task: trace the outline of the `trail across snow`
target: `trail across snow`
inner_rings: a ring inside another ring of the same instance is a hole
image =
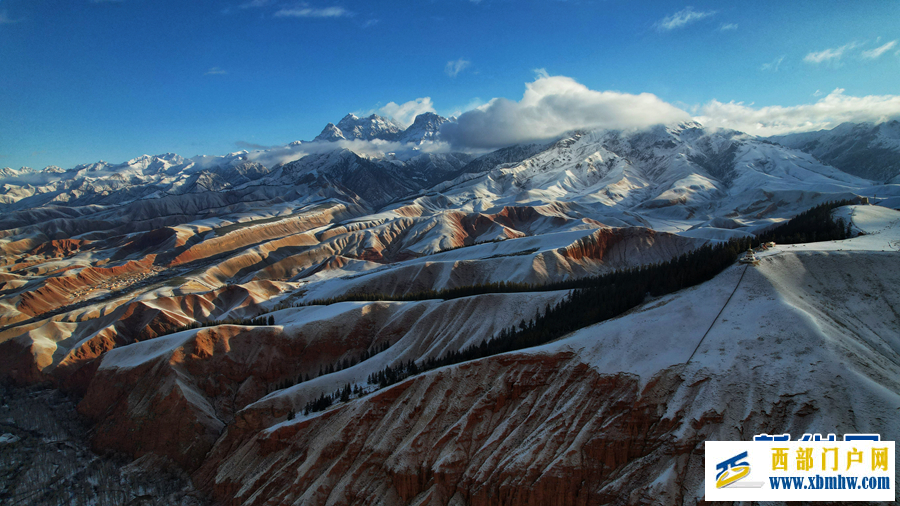
[[[709,379],[707,402],[680,407],[697,416],[708,410],[741,409],[739,420],[759,400],[774,402],[782,395],[805,394],[825,405],[841,395],[853,406],[851,415],[820,410],[820,430],[851,430],[879,432],[892,441],[900,435],[900,343],[900,253],[893,247],[900,238],[900,212],[868,205],[840,209],[866,235],[843,241],[779,246],[762,254],[759,266],[734,265],[707,283],[654,300],[624,316],[577,331],[565,339],[524,352],[555,354],[570,350],[604,375],[624,372],[638,375],[644,384],[662,370],[687,362],[696,346],[696,352],[683,371],[687,383]],[[747,272],[730,302],[726,305],[745,268]],[[733,403],[738,396],[747,402]]]

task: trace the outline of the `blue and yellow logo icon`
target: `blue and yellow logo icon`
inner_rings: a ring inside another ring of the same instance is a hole
[[[717,472],[716,477],[716,488],[722,488],[732,484],[746,477],[750,472],[750,464],[745,460],[749,453],[745,451],[731,458],[721,462],[716,465]]]

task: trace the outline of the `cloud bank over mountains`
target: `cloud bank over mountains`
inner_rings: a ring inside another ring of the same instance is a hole
[[[403,127],[409,127],[418,115],[429,112],[435,113],[434,105],[430,97],[424,97],[402,104],[398,104],[394,102],[390,102],[378,110],[379,112],[392,119]]]
[[[347,149],[365,157],[382,157],[389,154],[403,160],[421,154],[460,151],[476,154],[517,144],[551,142],[573,131],[598,129],[625,130],[642,129],[656,125],[696,121],[707,127],[732,129],[760,136],[769,136],[829,129],[846,122],[859,123],[864,122],[879,123],[900,117],[900,95],[872,95],[859,97],[845,94],[845,89],[838,88],[813,103],[790,106],[757,106],[734,101],[724,102],[714,99],[704,104],[678,107],[650,93],[633,94],[617,91],[596,91],[567,76],[552,76],[540,69],[534,81],[525,84],[525,92],[519,101],[498,97],[464,112],[457,119],[441,124],[439,135],[408,144],[394,139],[351,139],[336,141],[303,141],[280,147],[237,141],[235,147],[251,150],[244,159],[258,162],[270,167],[295,160],[307,155],[333,151],[337,148]],[[408,128],[421,113],[437,113],[431,97],[422,97],[404,103],[390,102],[376,110],[378,114],[391,118],[403,128]]]
[[[739,102],[724,103],[713,100],[698,108],[698,114],[695,119],[706,126],[729,128],[760,136],[778,135],[827,129],[833,128],[844,122],[867,122],[878,123],[900,117],[900,95],[886,95],[857,97],[843,94],[846,90],[839,88],[812,104],[804,104],[793,106],[769,106],[756,108]]]
[[[496,148],[518,143],[552,140],[572,130],[585,129],[622,129],[647,127],[656,124],[691,120],[688,113],[648,93],[636,95],[612,91],[595,91],[566,76],[550,76],[542,71],[534,82],[526,84],[526,90],[521,100],[517,102],[502,98],[494,98],[486,104],[462,114],[455,123],[447,123],[442,130],[442,137],[454,146],[481,149]]]
[[[332,142],[305,142],[284,147],[249,153],[248,158],[268,166],[293,161],[309,154],[318,154],[341,148],[369,157],[382,157],[391,152],[402,159],[422,153],[444,153],[455,151],[479,153],[516,144],[554,141],[571,131],[598,129],[626,130],[647,128],[654,125],[696,121],[708,127],[732,129],[760,136],[767,136],[830,129],[844,122],[882,122],[900,117],[900,95],[865,96],[861,97],[846,95],[844,89],[836,89],[814,103],[791,106],[756,106],[741,102],[712,100],[704,104],[690,107],[690,112],[667,102],[650,93],[632,94],[615,91],[593,90],[569,77],[549,75],[541,69],[534,81],[525,85],[526,91],[519,101],[497,98],[463,113],[457,119],[442,125],[440,140],[408,145],[396,141],[355,139]],[[407,128],[419,114],[437,112],[431,97],[423,97],[400,104],[391,101],[377,111]]]
[[[536,81],[526,84],[525,94],[519,102],[497,97],[483,105],[460,115],[456,123],[444,124],[442,138],[458,149],[489,149],[520,143],[552,140],[570,131],[582,129],[630,129],[695,120],[706,126],[735,129],[755,135],[766,136],[829,129],[845,122],[880,122],[900,117],[900,95],[860,96],[845,95],[845,89],[838,88],[814,103],[791,106],[774,105],[761,107],[734,101],[724,103],[714,99],[704,104],[691,107],[689,112],[648,93],[632,94],[615,91],[594,91],[571,78],[540,73]]]

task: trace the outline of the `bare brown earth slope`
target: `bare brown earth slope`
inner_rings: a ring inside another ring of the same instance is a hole
[[[97,423],[96,448],[125,448],[135,456],[156,452],[173,459],[193,473],[195,483],[223,504],[692,504],[703,495],[702,460],[704,440],[746,439],[756,433],[875,432],[892,441],[900,434],[897,418],[887,414],[900,408],[900,343],[897,339],[900,276],[894,249],[900,212],[857,208],[884,231],[851,240],[769,250],[758,266],[733,266],[708,283],[650,301],[619,318],[585,328],[551,344],[438,369],[375,392],[365,379],[386,365],[415,361],[475,342],[565,296],[559,292],[487,295],[453,300],[406,303],[348,303],[277,311],[273,328],[220,327],[189,331],[116,349],[106,353],[79,409]],[[324,412],[302,414],[304,404],[347,384],[361,385],[363,390]],[[390,348],[353,366],[318,376],[315,364],[340,361],[381,342],[391,342]],[[265,394],[265,384],[308,372],[311,379]]]

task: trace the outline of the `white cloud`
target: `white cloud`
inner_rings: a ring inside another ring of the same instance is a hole
[[[881,122],[894,118],[900,117],[900,95],[889,95],[856,97],[844,95],[844,90],[839,88],[814,103],[787,107],[781,106],[772,106],[756,108],[737,102],[721,103],[715,99],[700,107],[700,115],[694,118],[706,126],[729,128],[756,135],[765,136],[826,129],[830,129],[844,122]]]
[[[738,24],[732,23],[728,23],[726,24],[722,24],[719,29],[719,31],[726,31],[737,30],[738,28]]]
[[[271,4],[273,0],[250,0],[240,5],[239,8],[243,9],[254,8],[259,8],[264,7]]]
[[[284,8],[278,11],[273,15],[276,17],[288,17],[311,18],[324,18],[352,16],[353,13],[341,7],[312,8],[304,6],[292,8]]]
[[[641,128],[661,123],[671,123],[690,120],[689,114],[649,93],[635,95],[611,91],[594,91],[568,77],[540,75],[535,81],[526,85],[526,91],[519,102],[497,97],[484,105],[459,116],[457,123],[444,124],[441,135],[457,147],[478,148],[492,148],[527,142],[548,141],[559,137],[572,130],[603,128],[618,129]]]
[[[809,52],[804,58],[804,62],[817,64],[825,62],[837,62],[849,51],[854,49],[860,45],[854,41],[838,48],[830,48],[817,52]]]
[[[405,127],[410,126],[418,115],[427,112],[435,112],[432,101],[430,97],[423,97],[399,105],[394,102],[390,102],[383,107],[379,109],[379,112],[386,116],[393,118],[398,123]]]
[[[428,141],[420,145],[405,144],[397,142],[376,139],[370,140],[355,139],[338,141],[332,143],[315,143],[318,145],[314,149],[324,152],[331,151],[335,144],[341,148],[347,149],[361,156],[382,157],[388,153],[392,153],[400,159],[406,159],[412,156],[424,153],[433,153],[450,152],[450,147],[447,143],[441,142],[432,142]]]
[[[205,72],[204,75],[226,75],[228,72],[218,67],[212,67]]]
[[[886,52],[894,48],[897,44],[898,40],[893,40],[877,48],[870,50],[861,52],[861,56],[866,59],[876,59]]]
[[[760,67],[760,70],[765,71],[769,71],[778,72],[780,66],[785,58],[783,54],[782,56],[771,62],[765,63]]]
[[[448,61],[445,67],[445,72],[448,76],[452,77],[456,77],[459,73],[471,65],[471,62],[462,58],[457,59],[459,60],[452,61]]]
[[[688,7],[684,9],[660,20],[656,22],[654,26],[661,31],[670,31],[676,29],[681,28],[700,20],[714,15],[717,11],[694,11],[692,7]]]

